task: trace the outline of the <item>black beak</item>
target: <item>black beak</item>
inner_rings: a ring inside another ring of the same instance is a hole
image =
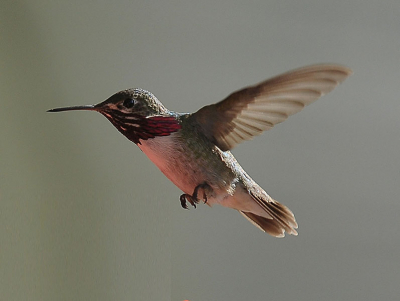
[[[97,111],[97,110],[94,105],[85,105],[81,106],[75,106],[69,107],[57,108],[46,111],[48,112],[60,112],[65,111],[80,110]]]

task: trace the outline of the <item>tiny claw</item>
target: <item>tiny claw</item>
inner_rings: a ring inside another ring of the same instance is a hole
[[[180,199],[181,205],[183,209],[189,209],[186,202],[186,195],[184,194],[183,193],[180,197]]]
[[[193,197],[187,194],[182,194],[180,197],[181,206],[185,209],[189,209],[186,202],[189,202],[195,209],[196,207],[196,201],[194,201]]]
[[[196,186],[194,191],[193,194],[192,198],[198,203],[199,201],[198,197],[199,189],[202,189],[203,195],[202,199],[204,200],[204,204],[206,204],[208,200],[207,197],[207,193],[211,193],[212,192],[212,188],[206,183],[203,183]]]
[[[191,205],[195,208],[196,208],[196,201],[190,196],[188,196],[188,199],[187,199]]]

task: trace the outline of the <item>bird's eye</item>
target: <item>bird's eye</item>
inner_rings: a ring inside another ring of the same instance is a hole
[[[137,100],[130,98],[128,98],[124,100],[123,105],[126,108],[131,108],[135,105],[136,101]]]

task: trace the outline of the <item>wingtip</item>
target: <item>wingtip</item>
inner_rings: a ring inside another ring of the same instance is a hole
[[[324,63],[322,64],[318,64],[313,66],[318,67],[322,69],[329,70],[337,72],[339,72],[345,75],[343,78],[343,80],[345,79],[353,74],[353,70],[350,68],[344,65],[332,63]]]
[[[343,73],[346,76],[344,76],[342,81],[339,82],[341,82],[345,80],[346,78],[350,76],[354,73],[352,69],[346,66],[342,65],[335,65],[338,71]]]
[[[343,79],[344,79],[353,74],[353,70],[350,68],[344,65],[333,63],[317,63],[319,64],[314,64],[306,66],[287,72],[288,74],[292,73],[295,74],[299,72],[302,73],[306,73],[318,71],[316,72],[325,72],[327,71],[338,72],[344,75]]]

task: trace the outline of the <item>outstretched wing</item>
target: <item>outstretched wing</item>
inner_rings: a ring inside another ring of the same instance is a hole
[[[267,130],[271,129],[274,125],[284,121],[290,116],[300,111],[307,105],[313,102],[323,95],[329,92],[348,77],[353,72],[348,68],[343,66],[330,64],[319,64],[305,67],[291,71],[267,80],[254,86],[248,87],[233,93],[220,102],[202,108],[191,116],[201,127],[206,135],[211,140],[223,151],[231,149],[244,140],[249,140]]]

